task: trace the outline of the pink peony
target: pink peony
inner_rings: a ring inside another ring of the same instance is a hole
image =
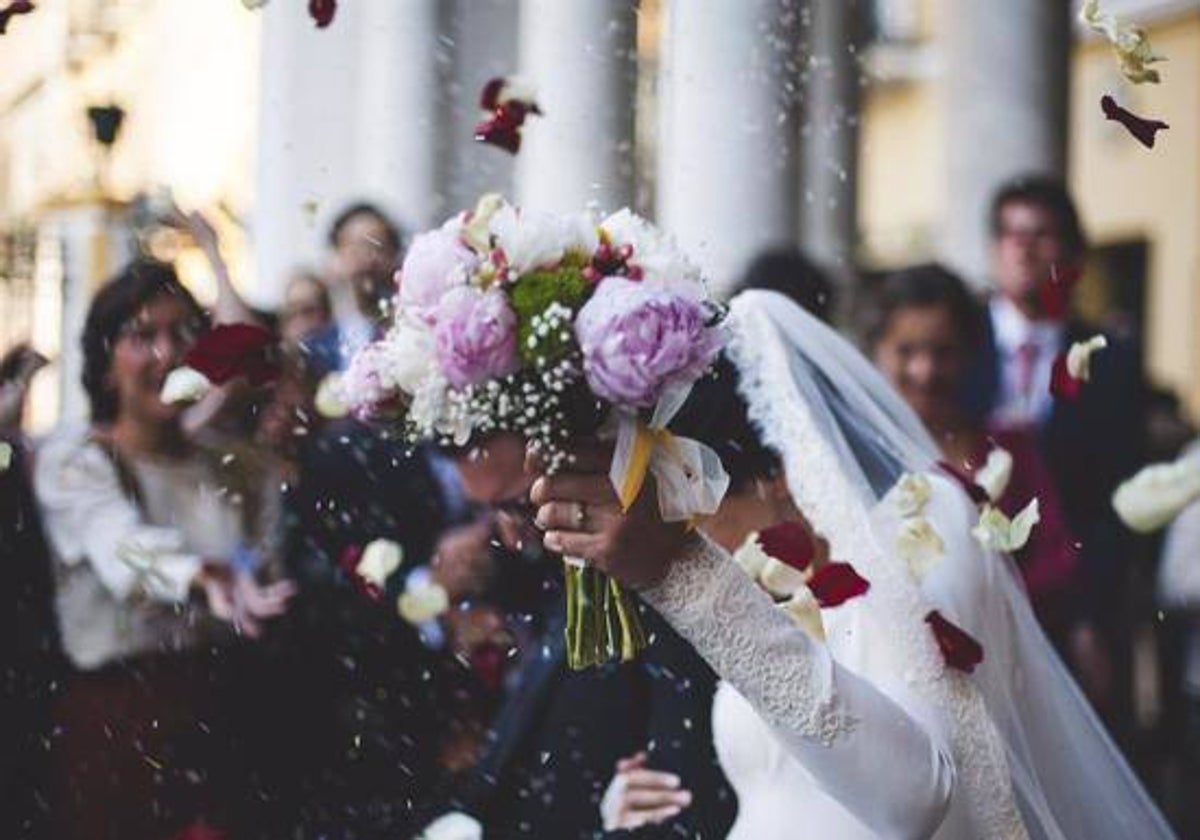
[[[601,280],[596,292],[580,311],[575,323],[576,336],[583,352],[585,377],[595,394],[618,405],[646,408],[653,406],[668,385],[691,383],[705,372],[719,351],[722,343],[720,332],[709,325],[710,313],[703,304],[689,297],[613,275]]]
[[[439,302],[450,289],[465,285],[478,260],[474,253],[461,241],[457,225],[448,225],[415,236],[409,249],[398,277],[399,287],[399,305],[428,323],[432,323]]]
[[[515,372],[519,367],[517,352],[517,320],[505,296],[498,288],[484,292],[474,287],[461,287],[450,291],[443,298],[435,313],[436,322],[435,333],[437,359],[442,373],[454,387],[461,388]]]

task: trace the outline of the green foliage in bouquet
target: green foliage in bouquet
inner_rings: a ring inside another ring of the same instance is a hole
[[[510,300],[518,321],[518,352],[524,364],[553,363],[569,353],[573,344],[573,337],[569,328],[565,330],[550,329],[546,316],[555,306],[564,307],[573,316],[586,300],[590,285],[583,275],[581,267],[564,262],[563,266],[554,270],[533,271],[520,277],[512,287]]]

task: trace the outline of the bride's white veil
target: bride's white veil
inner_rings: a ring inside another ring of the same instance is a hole
[[[1034,840],[1097,840],[1172,837],[1172,832],[1116,748],[1038,626],[1011,558],[983,549],[970,535],[977,509],[950,481],[938,481],[939,493],[954,494],[950,504],[931,506],[929,519],[946,544],[944,563],[952,564],[975,597],[927,591],[914,581],[895,549],[872,524],[872,514],[905,472],[937,475],[938,449],[918,419],[854,346],[779,293],[748,290],[732,300],[729,319],[732,335],[728,353],[739,373],[739,388],[764,442],[781,455],[792,494],[815,528],[829,540],[834,556],[851,562],[872,582],[872,595],[909,620],[893,630],[907,639],[907,680],[963,724],[955,749],[960,758],[959,782],[975,800],[974,825],[990,836],[1022,836],[1015,814]],[[939,609],[984,644],[985,659],[970,677],[946,670],[923,620],[929,609]]]

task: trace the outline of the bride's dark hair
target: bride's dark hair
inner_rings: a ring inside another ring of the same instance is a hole
[[[748,407],[738,388],[738,371],[732,362],[722,353],[710,373],[696,382],[688,399],[669,426],[673,433],[703,441],[715,450],[730,477],[732,491],[738,491],[755,479],[772,478],[778,475],[782,468],[779,454],[761,442],[761,435],[748,414]]]

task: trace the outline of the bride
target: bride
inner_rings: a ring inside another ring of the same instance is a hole
[[[956,481],[937,469],[938,451],[913,414],[850,345],[781,295],[747,291],[733,301],[729,320],[733,334],[722,373],[698,384],[672,429],[706,442],[720,453],[734,483],[720,510],[695,532],[661,522],[649,493],[623,515],[607,475],[607,457],[580,455],[572,472],[542,477],[532,490],[548,549],[587,559],[632,587],[706,658],[724,681],[714,701],[713,728],[718,756],[739,797],[739,814],[729,838],[765,840],[810,836],[840,840],[875,837],[1087,839],[1171,837],[1170,830],[1121,757],[1040,631],[1008,556],[984,549],[971,535],[980,513]],[[821,632],[810,634],[795,623],[730,557],[749,535],[791,519],[813,533],[830,559],[849,564],[870,585],[865,594],[819,612]],[[676,792],[658,789],[638,758],[624,764],[606,799],[609,824],[631,828],[678,812]],[[940,546],[939,559],[912,567],[898,541],[915,509]],[[932,629],[948,622],[983,645],[979,666],[949,658]],[[650,781],[640,789],[624,783],[634,777]]]

